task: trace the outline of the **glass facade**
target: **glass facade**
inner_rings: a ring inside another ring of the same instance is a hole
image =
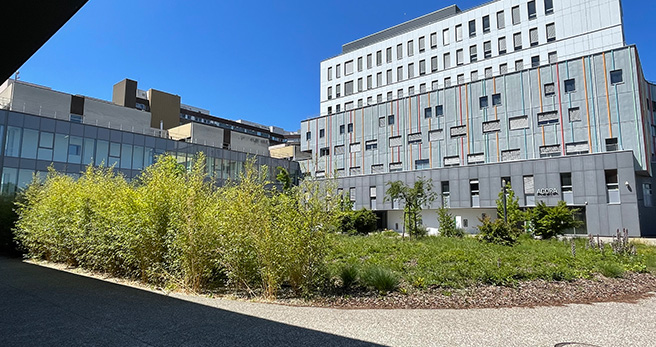
[[[243,170],[247,158],[254,157],[257,166],[266,165],[269,170],[269,180],[275,180],[276,167],[285,167],[293,178],[301,177],[298,163],[283,159],[278,159],[178,141],[123,131],[70,122],[4,110],[0,110],[0,123],[1,149],[0,164],[2,168],[1,181],[1,193],[11,194],[30,183],[34,174],[44,176],[50,164],[58,171],[75,176],[80,174],[88,164],[113,166],[128,179],[138,176],[141,170],[154,163],[156,156],[166,153],[172,154],[180,164],[190,167],[191,159],[199,152],[203,152],[207,156],[206,169],[209,175],[220,184],[229,179],[236,179]]]

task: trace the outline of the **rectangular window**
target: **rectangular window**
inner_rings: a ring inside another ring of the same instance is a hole
[[[479,105],[480,109],[483,109],[488,108],[489,104],[488,96],[483,96],[479,98]]]
[[[367,90],[371,89],[373,88],[372,83],[372,75],[368,75],[367,78]]]
[[[561,121],[559,121],[559,116],[558,111],[547,111],[545,112],[541,112],[537,114],[537,121],[539,126],[553,124],[557,124]]]
[[[311,140],[311,132],[307,131],[309,132],[306,132],[306,140],[309,140],[307,141]]]
[[[544,86],[544,93],[545,97],[554,96],[555,94],[555,87],[554,83],[545,83]]]
[[[438,70],[438,57],[436,56],[432,57],[431,58],[431,71],[434,72]]]
[[[402,146],[402,137],[400,136],[389,137],[389,147],[393,148],[394,147],[398,147]]]
[[[507,64],[503,63],[505,64],[500,64],[499,66],[499,70],[500,74],[507,74],[508,70]]]
[[[354,90],[353,85],[353,81],[347,81],[349,82],[345,82],[344,87],[344,93],[346,96],[351,95],[353,94]]]
[[[392,70],[390,69],[389,68],[386,72],[386,81],[388,85],[393,83]]]
[[[554,10],[553,5],[553,0],[544,0],[545,14],[546,15],[553,14]]]
[[[509,129],[512,130],[526,129],[529,128],[529,123],[528,116],[524,115],[525,116],[521,116],[510,118],[509,121]]]
[[[387,63],[391,63],[392,61],[392,48],[390,47],[389,46],[386,50],[386,61]]]
[[[450,128],[450,137],[453,138],[465,136],[467,135],[467,127],[466,125],[462,125],[460,126],[454,126]]]
[[[517,60],[515,63],[515,71],[519,71],[523,70],[523,60]]]
[[[610,79],[611,85],[614,85],[623,83],[623,70],[621,69],[616,70],[610,71]]]
[[[500,37],[498,40],[498,47],[499,55],[502,55],[506,53],[507,52],[506,37]]]
[[[398,89],[397,93],[397,97],[400,98],[402,98],[404,95],[403,89]]]
[[[357,62],[357,66],[358,72],[361,72],[363,69],[363,59],[362,57],[358,57]]]
[[[380,50],[376,52],[376,64],[377,66],[381,66],[382,64],[382,50]]]
[[[387,124],[390,125],[394,125],[395,123],[395,116],[393,115],[388,115],[387,120]]]
[[[512,21],[513,25],[516,25],[520,23],[521,21],[520,14],[520,10],[519,6],[516,6],[512,8]]]
[[[469,26],[468,24],[469,30],[469,37],[475,37],[476,35],[476,22],[475,20],[471,20],[470,22],[469,20]]]
[[[403,79],[403,68],[404,67],[400,66],[398,67],[397,68],[397,81],[402,81]]]
[[[415,90],[414,86],[410,86],[408,89],[408,93],[409,95],[413,95],[415,94]]]
[[[456,65],[463,65],[464,63],[464,51],[461,49],[460,49],[456,51]]]
[[[561,188],[562,196],[562,200],[566,202],[566,204],[570,205],[574,204],[573,196],[573,192],[572,179],[571,173],[560,173]]]
[[[445,77],[444,80],[444,87],[447,88],[451,86],[451,77]]]
[[[477,60],[477,46],[475,45],[471,46],[470,47],[470,62],[476,62]]]
[[[418,132],[420,133],[416,133],[408,134],[407,138],[408,144],[420,144],[422,141],[422,133]]]
[[[333,72],[333,68],[332,67],[328,67],[327,72],[327,77],[328,81],[331,81],[333,79],[332,74],[333,76],[332,70]]]
[[[438,129],[436,130],[429,131],[429,141],[432,142],[442,140],[444,139],[443,129]]]
[[[402,44],[398,44],[396,48],[397,50],[397,60],[401,60],[403,57],[403,53]]]
[[[504,11],[501,11],[497,12],[497,28],[499,29],[501,29],[505,28],[505,18]]]
[[[540,57],[539,55],[537,56],[533,56],[531,59],[531,67],[535,68],[540,66]]]
[[[332,99],[332,87],[328,87],[327,90],[327,96],[329,100]]]
[[[432,81],[431,86],[431,90],[435,91],[436,90],[439,88],[438,83],[438,82],[439,81],[436,80]]]
[[[566,143],[566,146],[565,151],[567,155],[589,154],[589,145],[587,141],[580,141],[578,142],[574,142]]]
[[[425,75],[426,73],[426,64],[425,60],[421,60],[420,62],[419,60],[419,75]]]
[[[365,149],[366,151],[373,150],[377,150],[377,140],[371,140],[365,142]]]
[[[408,63],[408,79],[410,79],[414,77],[414,63],[410,63],[409,65]]]
[[[387,101],[389,101],[393,99],[393,93],[394,92],[390,91],[387,94]]]
[[[352,153],[359,153],[361,150],[361,145],[358,141],[357,143],[354,143],[350,144],[349,148],[349,152]]]
[[[478,70],[473,70],[470,74],[470,80],[473,82],[478,80]]]
[[[336,66],[336,78],[340,78],[341,76],[341,66],[342,65],[338,64]]]
[[[607,202],[617,204],[615,203],[620,203],[620,195],[619,186],[618,173],[616,169],[612,170],[605,170],[605,178],[607,193]]]
[[[488,41],[484,42],[484,57],[485,59],[493,57],[492,56],[492,54],[491,41]]]
[[[361,108],[362,106],[363,108],[363,99],[358,99],[357,103],[357,107]]]
[[[505,162],[505,161],[509,161],[520,160],[521,158],[521,150],[519,149],[512,149],[510,150],[506,150],[501,152],[501,160]]]
[[[556,40],[556,31],[554,22],[546,25],[547,41],[547,42],[551,42]]]
[[[482,18],[483,29],[483,33],[487,33],[490,32],[490,19],[489,15],[487,15]]]
[[[564,89],[565,93],[572,93],[576,91],[575,79],[569,79],[564,81]]]
[[[324,138],[325,136],[325,129],[320,129],[319,132],[319,136],[320,138]]]
[[[459,74],[457,77],[457,83],[459,84],[463,84],[464,82],[464,74]]]
[[[521,33],[515,33],[513,36],[513,42],[514,50],[517,51],[521,50],[522,48],[522,38]]]
[[[342,85],[338,84],[336,86],[336,96],[338,99],[341,95],[341,86]]]
[[[414,54],[414,45],[413,40],[411,40],[407,42],[407,50],[408,56],[413,56]]]
[[[383,101],[383,97],[382,94],[378,94],[377,97],[377,102],[380,103]]]
[[[417,170],[428,169],[430,168],[429,159],[422,159],[420,160],[415,160],[415,169]]]
[[[550,52],[548,55],[549,64],[554,64],[558,61],[557,52]]]
[[[443,45],[449,45],[450,41],[449,40],[449,30],[448,28],[443,30]]]
[[[579,106],[574,108],[569,108],[568,113],[570,122],[576,122],[581,121],[581,114]]]
[[[476,178],[475,180],[470,180],[470,185],[471,203],[471,207],[480,207],[479,186],[479,182]]]
[[[425,37],[423,36],[418,39],[418,46],[419,52],[424,52],[425,50]]]
[[[345,125],[343,124],[342,123],[339,127],[339,133],[340,135],[345,133]]]
[[[340,112],[341,110],[340,106],[338,103],[335,108],[336,112]]]
[[[494,120],[490,121],[484,122],[482,124],[482,129],[484,134],[490,133],[499,132],[501,131],[501,127],[500,120]]]
[[[458,42],[462,41],[463,37],[462,25],[460,24],[455,26],[455,41]]]
[[[344,75],[347,76],[353,74],[353,60],[352,60],[344,63]]]
[[[358,78],[357,83],[357,88],[358,92],[364,91],[363,90],[363,78]]]
[[[345,111],[348,111],[353,109],[354,105],[353,101],[349,101],[351,102],[346,102],[344,105]]]
[[[430,36],[430,40],[431,48],[436,48],[437,46],[437,33],[432,33]]]
[[[83,116],[79,115],[71,114],[69,120],[69,121],[73,123],[77,123],[79,124],[83,123]]]
[[[536,4],[535,0],[534,0],[527,2],[527,7],[529,20],[535,19],[537,18],[536,5]]]
[[[450,68],[450,64],[451,62],[450,57],[450,53],[445,53],[443,56],[443,63],[444,69],[446,69]]]
[[[501,95],[499,94],[493,94],[492,97],[492,105],[494,106],[498,106],[502,105]]]
[[[550,145],[540,146],[539,149],[540,158],[556,157],[561,155],[561,146],[562,145],[559,144],[555,145]]]
[[[529,30],[530,47],[531,46],[537,46],[539,43],[538,33],[538,29],[537,28],[533,28]]]
[[[525,205],[526,206],[535,206],[535,199],[534,176],[523,176],[524,185]]]
[[[367,57],[367,69],[371,69],[372,67],[372,54],[368,54]]]
[[[424,118],[431,118],[432,116],[432,108],[429,107],[424,109]]]
[[[489,68],[485,68],[485,78],[489,78],[493,77],[493,72],[492,67],[487,67]]]
[[[348,123],[347,125],[348,133],[352,133],[354,129],[354,127],[353,123]]]
[[[605,143],[606,151],[608,152],[615,151],[619,151],[618,140],[617,138],[607,138],[606,140],[605,138]]]
[[[441,189],[442,201],[443,207],[450,207],[450,186],[449,181],[442,181],[441,184]]]
[[[652,196],[653,196],[652,184],[650,183],[643,183],[643,196],[644,206],[647,207],[652,207],[653,205],[653,200]]]

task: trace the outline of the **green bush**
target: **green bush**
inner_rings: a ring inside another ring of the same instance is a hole
[[[347,264],[342,267],[339,276],[341,280],[343,289],[349,289],[352,285],[356,283],[359,274],[359,270],[357,266],[353,264]]]
[[[455,217],[450,213],[446,207],[442,206],[437,210],[438,218],[439,230],[440,236],[451,237],[460,237],[460,238],[464,236],[464,231],[456,227]]]
[[[376,289],[381,292],[388,292],[393,291],[398,288],[399,282],[399,278],[391,271],[387,269],[377,266],[373,266],[368,268],[363,275],[363,280],[365,284]]]
[[[490,243],[509,246],[515,244],[519,235],[515,229],[513,228],[502,219],[491,220],[489,216],[484,217],[486,218],[480,219],[481,224],[478,228],[480,232],[478,236],[480,240]]]
[[[362,209],[354,211],[350,210],[342,211],[339,216],[338,229],[340,232],[353,235],[365,235],[376,231],[378,218],[374,212],[363,207]]]
[[[552,207],[547,206],[542,200],[529,212],[529,218],[533,229],[533,233],[543,239],[549,239],[563,234],[568,229],[578,227],[582,224],[580,221],[575,220],[574,215],[577,210],[568,208],[564,201],[559,201],[557,205]]]
[[[622,266],[618,264],[609,262],[602,262],[597,266],[600,273],[604,276],[610,278],[619,278],[623,276],[625,271]]]

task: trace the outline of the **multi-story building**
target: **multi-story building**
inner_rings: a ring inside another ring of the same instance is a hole
[[[1,187],[2,193],[11,194],[31,181],[33,173],[44,174],[51,164],[58,171],[77,176],[88,164],[112,166],[128,178],[136,177],[142,169],[153,163],[158,154],[169,153],[175,156],[180,163],[187,165],[199,151],[207,155],[206,167],[208,174],[220,184],[229,179],[237,179],[248,158],[255,158],[256,165],[267,165],[270,177],[275,177],[277,166],[288,170],[293,177],[298,177],[300,169],[297,163],[288,160],[271,158],[268,153],[269,142],[273,132],[252,124],[246,125],[206,115],[208,120],[229,124],[236,123],[231,130],[210,124],[196,122],[180,125],[181,109],[192,107],[180,105],[180,97],[151,89],[146,94],[137,94],[136,82],[133,94],[116,92],[125,81],[114,87],[114,102],[55,91],[49,88],[19,81],[9,80],[0,87],[0,147]],[[130,102],[135,103],[139,95],[147,96],[147,108],[130,107]],[[246,134],[247,129],[259,128],[263,136]],[[247,136],[247,140],[241,140],[239,136]]]
[[[628,228],[631,235],[656,236],[656,221],[652,195],[654,152],[654,117],[656,87],[644,79],[636,47],[624,44],[621,0],[496,0],[463,12],[454,5],[344,45],[341,54],[321,62],[321,116],[301,122],[301,148],[313,157],[301,163],[304,172],[319,177],[336,175],[341,188],[349,192],[357,207],[376,209],[389,228],[402,229],[402,213],[398,205],[384,200],[387,182],[401,180],[411,184],[417,177],[430,178],[463,229],[474,233],[482,215],[496,216],[495,203],[503,180],[511,183],[523,207],[531,207],[540,199],[553,206],[560,199],[579,209],[587,226],[576,232],[609,235],[619,228]],[[422,214],[426,227],[438,227],[434,206]]]

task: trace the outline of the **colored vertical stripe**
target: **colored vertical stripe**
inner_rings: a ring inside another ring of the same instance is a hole
[[[561,88],[559,74],[559,66],[557,66],[556,73],[556,77],[558,85],[558,103],[560,116],[561,142],[562,140],[561,145],[562,154],[565,155],[565,151],[564,130],[563,115],[562,111]]]
[[[588,89],[587,79],[586,66],[585,58],[583,56],[582,61],[583,75],[585,95],[586,111],[587,123],[588,129],[588,143],[591,153],[593,148],[592,143],[591,128],[589,104]]]
[[[606,57],[604,52],[602,55],[603,59],[604,77],[606,96],[607,107],[608,117],[609,137],[613,138],[612,125],[611,115],[610,104],[609,91],[608,87],[607,72]]]

